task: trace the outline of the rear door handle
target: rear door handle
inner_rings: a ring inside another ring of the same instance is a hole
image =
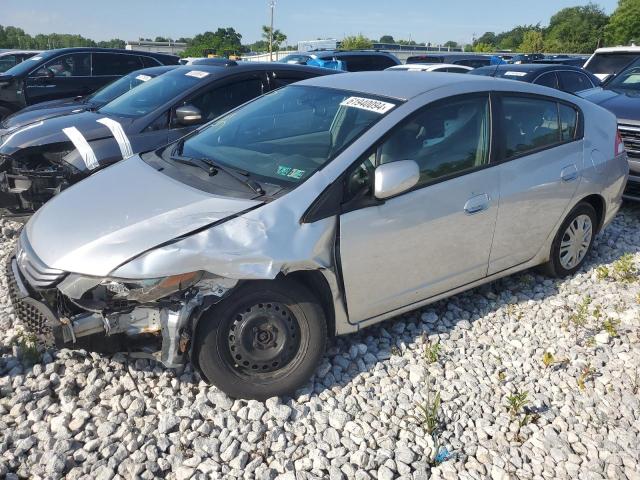
[[[488,209],[489,208],[490,198],[488,194],[484,193],[479,195],[474,196],[468,200],[464,206],[464,211],[470,215],[475,214]]]
[[[573,164],[563,168],[561,172],[561,179],[565,182],[569,182],[577,179],[578,178],[578,174],[577,165]]]

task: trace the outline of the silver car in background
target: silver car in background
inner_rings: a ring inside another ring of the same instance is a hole
[[[328,335],[347,334],[415,308],[518,271],[541,265],[553,276],[571,275],[582,266],[595,236],[616,214],[629,170],[614,115],[580,98],[531,84],[452,74],[415,75],[409,72],[372,72],[320,77],[277,90],[236,109],[170,146],[126,159],[57,195],[34,215],[24,229],[8,266],[12,301],[20,320],[43,335],[52,329],[58,346],[93,346],[118,339],[128,344],[147,339],[164,365],[177,366],[191,358],[205,378],[233,396],[262,399],[291,392],[308,381],[320,361]]]

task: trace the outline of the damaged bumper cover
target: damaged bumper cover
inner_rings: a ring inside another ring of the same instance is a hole
[[[147,303],[131,302],[119,302],[119,311],[109,310],[116,305],[109,305],[102,310],[91,310],[92,305],[99,305],[95,301],[87,300],[87,293],[101,284],[100,292],[108,291],[104,286],[114,283],[111,279],[104,281],[66,274],[61,278],[41,278],[40,284],[31,277],[44,274],[40,266],[26,265],[20,260],[21,248],[19,244],[17,255],[10,258],[6,266],[10,298],[17,316],[31,334],[35,335],[41,343],[54,344],[58,348],[85,348],[83,341],[91,337],[104,338],[121,336],[127,339],[153,339],[156,346],[160,340],[160,348],[145,354],[161,362],[168,367],[176,367],[185,363],[191,347],[191,334],[197,320],[202,312],[219,301],[236,285],[238,281],[219,278],[200,278],[185,290],[176,290],[170,297]],[[149,342],[140,342],[148,347]]]

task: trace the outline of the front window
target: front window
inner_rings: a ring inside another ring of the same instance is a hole
[[[18,63],[18,59],[17,59],[16,55],[7,55],[0,57],[0,73],[7,71]]]
[[[286,187],[293,187],[311,176],[397,105],[396,101],[333,89],[302,86],[288,86],[257,99],[238,110],[220,118],[202,131],[186,140],[180,153],[184,157],[209,159],[228,168],[245,172],[257,180]]]
[[[201,82],[203,78],[209,76],[209,72],[185,69],[178,69],[158,77],[152,82],[147,82],[143,85],[122,95],[100,109],[100,113],[126,117],[139,117],[148,114]]]
[[[609,75],[618,73],[619,72],[632,62],[640,57],[640,53],[622,52],[617,53],[602,53],[596,54],[593,58],[584,68],[588,71],[595,74],[605,74]]]
[[[91,57],[89,53],[77,53],[73,54],[63,55],[56,58],[47,63],[36,71],[32,76],[40,77],[44,76],[63,77],[85,77],[91,75]]]
[[[138,72],[134,72],[119,79],[111,83],[99,90],[91,96],[91,100],[100,103],[105,104],[134,88],[152,79],[154,77]]]
[[[621,89],[638,92],[640,92],[640,59],[635,61],[632,65],[610,81],[606,86],[606,88]]]

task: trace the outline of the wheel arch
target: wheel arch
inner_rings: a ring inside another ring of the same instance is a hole
[[[328,282],[323,274],[318,270],[301,270],[279,275],[278,278],[284,278],[296,281],[304,286],[316,297],[322,308],[327,324],[327,330],[329,337],[335,336],[336,330],[335,309],[334,305],[333,294]]]
[[[592,194],[583,198],[575,204],[577,205],[582,202],[590,204],[596,212],[597,216],[597,223],[595,233],[599,233],[602,228],[604,221],[606,209],[606,203],[604,199],[601,195],[597,194]]]

